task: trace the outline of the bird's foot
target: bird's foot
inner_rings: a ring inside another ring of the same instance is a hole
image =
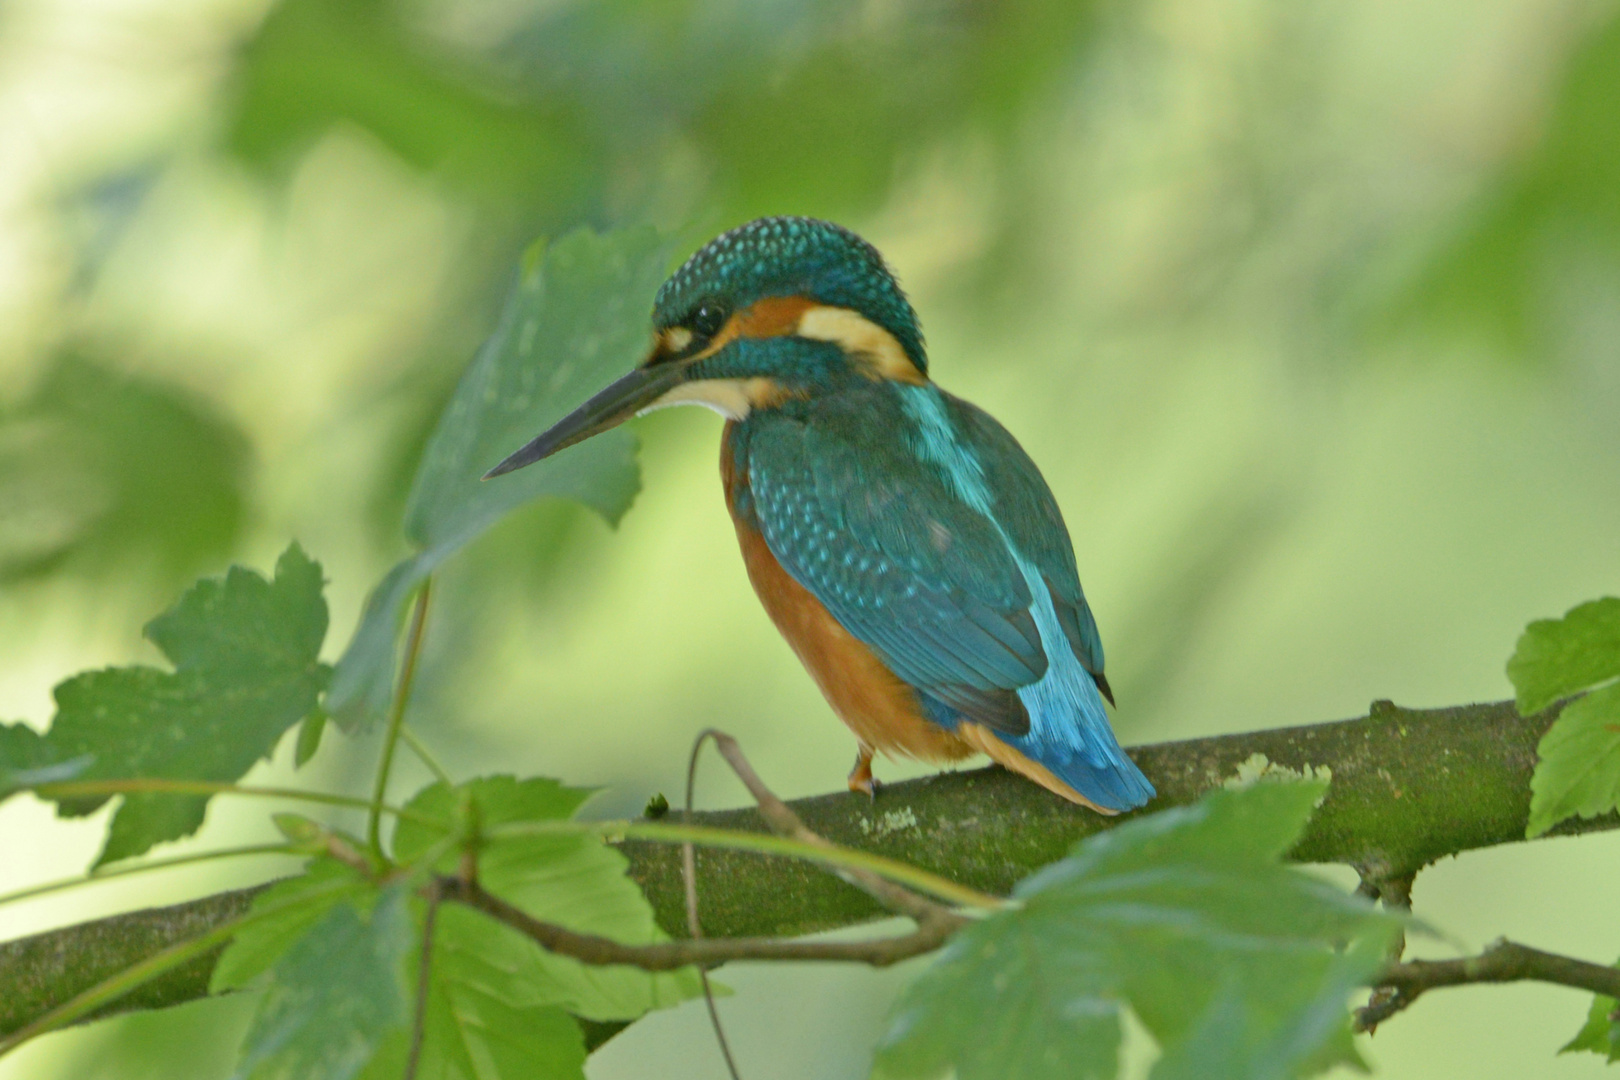
[[[850,791],[863,793],[875,801],[876,796],[881,784],[874,776],[871,769],[873,752],[864,746],[859,749],[855,766],[848,778],[848,787]]]

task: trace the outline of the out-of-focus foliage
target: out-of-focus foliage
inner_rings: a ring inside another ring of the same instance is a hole
[[[242,54],[236,103],[227,139],[230,150],[259,168],[280,176],[333,124],[347,122],[367,130],[412,167],[436,175],[452,187],[484,202],[547,207],[550,221],[565,220],[588,182],[582,135],[556,106],[516,99],[484,66],[458,59],[408,33],[396,6],[383,0],[290,0],[276,5]]]
[[[1449,332],[1483,336],[1501,348],[1545,358],[1570,310],[1591,302],[1613,304],[1620,296],[1620,108],[1620,19],[1610,19],[1575,52],[1549,114],[1524,154],[1481,192],[1480,203],[1458,219],[1455,239],[1442,247],[1399,302],[1405,314],[1439,322]]]
[[[804,206],[835,217],[870,208],[892,183],[897,160],[949,131],[972,126],[1000,139],[1015,135],[1018,107],[1075,65],[1094,18],[1094,3],[900,4],[881,10],[848,0],[809,5],[716,0],[555,4],[512,9],[476,43],[448,41],[418,9],[381,0],[290,0],[276,7],[244,52],[229,137],[230,148],[257,166],[280,164],[340,120],[365,128],[408,162],[483,200],[531,208],[542,222],[566,221],[569,214],[636,213],[636,205],[613,205],[628,187],[641,202],[660,200],[672,157],[695,157],[706,176],[703,215],[723,219]]]
[[[368,1064],[385,1038],[406,1023],[410,1010],[404,961],[415,935],[408,910],[409,887],[401,883],[368,900],[363,911],[342,900],[334,904],[278,958],[242,1048],[236,1080],[350,1080]]]
[[[1516,688],[1519,710],[1527,716],[1559,699],[1587,690],[1582,698],[1566,706],[1538,744],[1539,761],[1532,779],[1532,803],[1527,835],[1538,836],[1571,815],[1596,816],[1620,806],[1620,681],[1620,627],[1620,599],[1610,597],[1576,606],[1560,620],[1539,620],[1529,624],[1508,664],[1508,673]]]
[[[13,410],[0,410],[0,583],[42,576],[64,568],[85,571],[141,570],[144,559],[170,584],[229,555],[238,539],[245,514],[248,447],[241,430],[194,396],[141,376],[121,374],[71,351],[55,357],[27,401]]]
[[[492,485],[480,482],[484,473],[591,393],[632,366],[646,346],[638,310],[662,278],[668,250],[650,228],[600,235],[581,230],[547,248],[532,251],[498,328],[469,367],[425,449],[406,511],[405,533],[420,552],[394,568],[372,592],[362,624],[336,670],[326,709],[348,730],[365,729],[382,716],[394,686],[394,645],[405,603],[438,565],[513,509],[542,495],[574,499],[616,522],[640,487],[631,433],[611,432]]]

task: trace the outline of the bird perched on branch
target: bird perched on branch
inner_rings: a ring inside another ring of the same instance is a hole
[[[523,467],[651,409],[678,404],[705,405],[726,417],[721,454],[723,488],[750,578],[763,606],[859,743],[850,789],[874,792],[871,761],[877,750],[940,763],[981,753],[1076,803],[1110,814],[1142,806],[1155,789],[1119,747],[1106,716],[1102,644],[1078,579],[1071,542],[1055,500],[1033,462],[1009,433],[988,414],[933,384],[916,314],[876,249],[848,230],[818,219],[775,217],[756,220],[712,240],[674,273],[655,295],[655,344],[645,361],[489,471],[487,479]]]

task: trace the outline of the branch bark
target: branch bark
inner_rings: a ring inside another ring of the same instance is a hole
[[[1329,767],[1334,779],[1328,796],[1293,853],[1297,861],[1348,863],[1372,881],[1395,880],[1447,855],[1524,840],[1537,743],[1559,710],[1523,719],[1509,702],[1414,711],[1378,701],[1366,718],[1153,745],[1131,751],[1160,794],[1144,812],[1190,803],[1234,775],[1239,764],[1261,754],[1277,768]],[[790,806],[807,827],[829,841],[901,858],[990,893],[1005,893],[1020,877],[1063,856],[1073,843],[1129,817],[1106,819],[1077,808],[1014,775],[991,767],[887,785],[875,802],[843,792],[794,801]],[[242,912],[256,890],[248,889],[72,926],[0,945],[0,1035],[16,1030],[58,1002],[174,942],[195,936]],[[804,934],[870,920],[884,913],[872,896],[815,868],[789,860],[707,849],[698,851],[706,930],[717,937],[762,937]],[[686,936],[679,848],[628,841],[621,847],[664,928],[674,936]],[[162,979],[120,1003],[124,1009],[160,1008],[205,996],[214,956]],[[757,809],[699,813],[702,824],[769,831]],[[1620,816],[1566,821],[1554,835],[1616,828]]]

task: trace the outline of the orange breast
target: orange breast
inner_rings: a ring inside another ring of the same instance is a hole
[[[733,510],[732,516],[749,578],[765,610],[818,685],[834,711],[865,747],[935,762],[956,761],[974,754],[978,748],[924,718],[914,690],[894,675],[869,647],[849,633],[814,595],[784,570],[757,529],[739,519]],[[721,465],[728,509],[733,508],[736,483],[730,444],[732,424],[728,423],[722,446]]]

